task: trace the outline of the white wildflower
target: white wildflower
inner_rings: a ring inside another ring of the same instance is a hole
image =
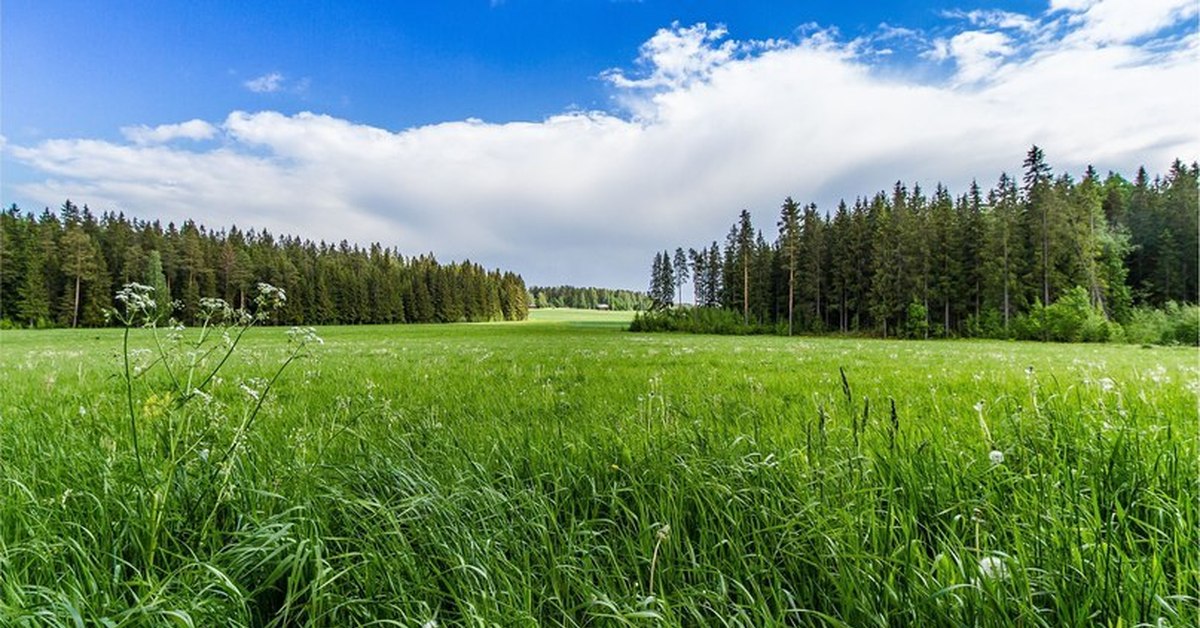
[[[259,282],[256,287],[257,293],[254,299],[257,309],[255,317],[261,320],[265,320],[271,312],[281,309],[286,303],[286,295],[285,291],[270,284]]]
[[[1116,383],[1110,378],[1106,377],[1097,381],[1103,391],[1107,392],[1113,389]]]
[[[287,335],[289,342],[293,342],[302,345],[314,344],[323,345],[324,341],[316,332],[315,328],[311,327],[297,327],[293,326],[288,330]]]
[[[988,579],[1005,579],[1009,575],[1007,566],[1001,557],[995,556],[986,556],[979,560],[979,571],[981,576]]]
[[[123,321],[129,324],[135,316],[154,312],[156,308],[156,303],[150,295],[154,291],[153,287],[135,283],[127,283],[115,294],[115,300],[123,304],[125,312]]]
[[[224,300],[220,298],[208,297],[204,297],[200,299],[199,306],[204,318],[215,321],[223,321],[232,319],[234,315],[234,311],[230,305]]]
[[[250,387],[245,384],[241,384],[240,389],[255,400],[258,400],[260,397],[260,392]]]
[[[999,450],[992,450],[989,454],[989,459],[992,465],[994,466],[1003,464],[1005,457],[1003,452]]]

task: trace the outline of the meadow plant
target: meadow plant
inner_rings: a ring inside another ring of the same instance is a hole
[[[312,329],[246,333],[246,316],[210,302],[210,323],[187,328],[129,318],[129,378],[111,377],[122,330],[5,332],[0,406],[0,625],[388,626],[969,626],[1196,625],[1200,617],[1200,503],[1195,406],[1199,388],[1195,349],[1126,346],[626,334],[617,329],[553,323],[326,328],[319,359],[288,367],[322,342]],[[129,426],[139,435],[144,476],[137,470]],[[135,290],[117,304],[146,305]],[[111,339],[98,349],[84,335]]]
[[[221,298],[203,298],[199,300],[198,328],[189,334],[182,324],[170,318],[165,343],[159,332],[160,312],[151,287],[130,282],[114,296],[119,306],[109,314],[123,326],[122,345],[123,380],[129,433],[138,475],[138,507],[144,510],[150,526],[145,538],[144,568],[152,571],[159,549],[164,519],[182,492],[192,491],[189,516],[194,516],[198,507],[215,499],[197,534],[202,539],[211,529],[222,501],[229,499],[233,466],[272,387],[291,363],[307,355],[310,346],[323,342],[313,328],[291,328],[287,333],[289,351],[266,380],[253,379],[239,387],[248,393],[250,403],[242,405],[236,429],[229,433],[227,419],[239,409],[215,402],[213,387],[249,328],[269,321],[272,314],[287,303],[284,291],[264,282],[257,285],[253,311],[233,308]],[[135,328],[146,328],[152,336],[157,354],[148,367],[131,370],[130,335]],[[144,452],[140,444],[142,433],[149,431],[157,447]],[[139,411],[135,399],[135,382],[141,382],[146,392]],[[153,366],[160,366],[167,380],[150,379]]]

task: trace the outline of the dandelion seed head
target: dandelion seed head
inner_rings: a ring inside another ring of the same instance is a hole
[[[999,450],[992,450],[989,454],[989,459],[992,465],[999,465],[1004,463],[1005,456],[1003,452]]]
[[[1003,579],[1008,577],[1008,568],[1003,559],[997,556],[986,556],[979,560],[979,571],[981,576],[990,579]]]

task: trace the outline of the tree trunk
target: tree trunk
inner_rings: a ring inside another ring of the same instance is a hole
[[[748,267],[749,261],[744,259],[743,267],[744,271],[743,292],[743,304],[744,324],[748,326],[748,292],[749,278]]]
[[[1044,306],[1050,306],[1050,299],[1048,275],[1050,262],[1049,257],[1048,211],[1048,207],[1043,207],[1043,303]]]
[[[81,275],[76,275],[74,297],[73,317],[72,322],[72,328],[77,327],[80,297],[81,279]]]
[[[1010,312],[1009,278],[1008,249],[1007,232],[1006,232],[1003,250],[1003,275],[1002,279],[1003,283],[1004,319],[1004,329],[1007,330],[1009,326]]]
[[[789,283],[788,306],[788,334],[789,336],[793,335],[793,321],[794,299],[794,270],[789,269]]]

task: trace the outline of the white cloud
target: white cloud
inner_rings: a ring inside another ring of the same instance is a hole
[[[1180,103],[1199,102],[1197,35],[1144,46],[1080,36],[1092,26],[1093,6],[1046,12],[1032,29],[979,20],[940,40],[940,59],[955,64],[953,77],[930,83],[876,70],[870,40],[843,41],[831,30],[816,30],[791,43],[728,40],[723,28],[700,25],[659,30],[642,48],[637,71],[605,73],[626,113],[581,112],[552,116],[542,121],[499,124],[468,120],[393,131],[315,113],[235,112],[213,125],[219,145],[206,148],[166,145],[133,132],[127,144],[85,139],[60,139],[4,150],[46,177],[17,190],[50,207],[69,197],[147,217],[195,218],[206,224],[264,228],[316,239],[384,242],[410,253],[433,251],[442,259],[465,257],[522,271],[529,281],[642,287],[653,251],[721,239],[739,209],[750,208],[758,225],[771,232],[780,201],[787,195],[830,209],[839,198],[872,193],[900,179],[930,188],[939,180],[960,192],[976,176],[986,185],[1003,171],[1015,172],[1030,144],[1042,145],[1056,171],[1078,172],[1087,164],[1129,173],[1140,164],[1161,172],[1175,156],[1190,160],[1200,155],[1195,115],[1181,111]],[[1043,35],[1052,29],[1077,38],[1064,42]]]
[[[940,54],[946,54],[955,61],[958,69],[957,80],[964,84],[971,84],[990,77],[1004,62],[1005,58],[1014,54],[1015,50],[1009,37],[1003,33],[980,31],[966,31],[953,36],[948,43],[938,48]]]
[[[604,78],[620,89],[680,89],[698,80],[704,80],[712,70],[731,60],[736,52],[736,42],[731,40],[720,42],[727,34],[727,30],[722,24],[710,29],[704,22],[685,28],[675,23],[669,28],[660,29],[640,47],[637,65],[649,70],[644,78],[629,78],[622,69],[613,69],[604,73]]]
[[[271,72],[269,73],[244,82],[243,85],[249,90],[256,93],[272,93],[280,91],[283,87],[285,78],[280,72]]]
[[[943,12],[946,17],[966,20],[970,25],[1006,29],[1015,29],[1027,32],[1033,32],[1039,29],[1039,22],[1034,18],[1022,14],[998,10],[984,10],[956,11]]]
[[[1200,4],[1193,0],[1105,0],[1091,3],[1080,2],[1060,3],[1055,7],[1074,12],[1068,19],[1071,23],[1080,27],[1072,33],[1071,40],[1102,44],[1127,43],[1144,37],[1153,35],[1171,26],[1189,22],[1194,33],[1195,18],[1200,11]]]
[[[217,132],[217,128],[205,121],[198,119],[194,119],[186,122],[175,124],[166,124],[153,127],[142,125],[124,127],[120,130],[124,137],[135,144],[159,144],[169,142],[176,139],[205,140],[213,138]]]

